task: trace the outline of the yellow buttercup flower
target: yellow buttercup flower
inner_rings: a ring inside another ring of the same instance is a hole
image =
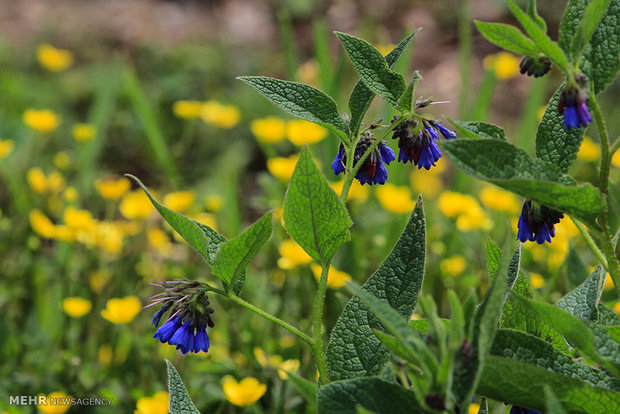
[[[63,216],[63,220],[66,225],[70,228],[76,231],[84,231],[88,232],[93,231],[97,223],[97,221],[93,218],[91,213],[87,210],[82,209],[78,209],[74,207],[67,207],[64,212]]]
[[[369,193],[368,186],[364,186],[360,184],[358,180],[354,180],[351,184],[348,195],[347,196],[347,200],[355,200],[361,202],[366,201]],[[342,192],[344,180],[340,180],[342,181],[330,183],[330,185],[339,196]]]
[[[588,137],[584,137],[578,152],[577,155],[577,159],[587,162],[592,162],[597,160],[600,158],[601,152],[599,145],[593,141]]]
[[[289,157],[278,157],[272,158],[267,160],[267,168],[272,175],[284,182],[288,182],[292,176],[295,167],[300,154],[294,154]]]
[[[192,206],[196,199],[196,195],[194,191],[180,191],[168,193],[163,199],[163,205],[172,210],[176,212],[184,212]]]
[[[26,125],[37,132],[44,133],[48,133],[57,129],[61,122],[60,117],[53,111],[46,109],[37,110],[33,109],[27,109],[23,115],[23,120]]]
[[[45,238],[53,238],[55,235],[55,226],[47,216],[38,209],[35,209],[30,212],[29,217],[30,223],[32,228],[36,233]]]
[[[200,115],[204,122],[223,129],[228,129],[233,127],[239,123],[241,116],[239,109],[235,106],[231,105],[223,105],[215,101],[207,101],[202,105],[201,114]]]
[[[207,210],[214,212],[220,211],[223,207],[224,201],[223,197],[219,195],[209,195],[205,200],[205,206]]]
[[[123,230],[114,222],[100,222],[96,228],[96,236],[95,243],[105,251],[108,253],[115,255],[119,254],[122,250],[124,238]]]
[[[338,270],[331,265],[328,271],[328,275],[327,286],[333,289],[338,289],[346,285],[347,282],[351,281],[351,276],[345,272]],[[313,263],[311,266],[311,269],[317,282],[319,281],[321,275],[322,269],[318,264]]]
[[[534,289],[538,289],[543,287],[545,284],[545,280],[540,274],[532,272],[530,272],[530,278],[531,284]]]
[[[141,301],[135,296],[129,296],[122,298],[115,298],[107,300],[106,308],[101,311],[101,316],[105,319],[115,324],[123,324],[131,322],[140,311],[141,309]]]
[[[133,220],[144,219],[150,216],[154,209],[154,208],[150,200],[142,190],[138,190],[127,193],[123,197],[119,209],[122,215],[129,220]]]
[[[383,208],[388,211],[399,214],[410,213],[416,203],[411,198],[411,192],[408,187],[402,186],[398,186],[388,183],[378,188],[376,194],[379,201]]]
[[[468,414],[478,414],[480,409],[480,405],[476,403],[471,403],[469,406],[468,410]]]
[[[90,312],[92,308],[92,304],[90,300],[85,299],[81,297],[68,297],[63,300],[62,304],[64,312],[68,315],[74,318],[78,318],[83,316]]]
[[[173,107],[173,112],[177,117],[185,119],[195,119],[200,117],[203,107],[203,102],[194,100],[182,100],[174,102]]]
[[[172,244],[169,237],[167,233],[162,230],[158,228],[151,228],[147,230],[147,238],[150,245],[158,252],[162,255],[169,254],[172,247]]]
[[[253,120],[250,125],[251,130],[258,140],[267,143],[273,143],[281,141],[285,138],[286,128],[286,123],[283,119],[272,116]]]
[[[47,180],[48,188],[50,192],[54,193],[58,193],[64,188],[66,183],[65,179],[62,174],[57,171],[53,171],[48,175]]]
[[[313,144],[319,142],[327,136],[327,129],[314,123],[304,120],[292,120],[287,122],[286,133],[289,141],[296,145],[301,146],[304,144]]]
[[[284,361],[279,365],[278,370],[278,376],[283,380],[288,379],[288,373],[292,373],[294,374],[299,370],[300,366],[300,361],[297,359],[290,359]]]
[[[13,151],[14,147],[14,141],[10,140],[4,140],[0,139],[0,160],[1,160],[5,158]]]
[[[169,407],[169,393],[164,391],[160,391],[155,393],[152,397],[143,397],[138,400],[136,409],[133,414],[167,414]]]
[[[494,210],[501,211],[511,214],[516,214],[520,212],[521,208],[521,204],[514,194],[493,186],[485,186],[480,192],[479,194],[482,204]]]
[[[616,151],[612,157],[612,158],[611,162],[613,166],[620,168],[620,151]]]
[[[47,178],[45,174],[41,168],[37,167],[31,167],[27,172],[27,181],[30,187],[37,193],[42,194],[48,191],[48,183]]]
[[[614,304],[612,309],[613,309],[616,314],[620,316],[620,302],[618,302]]]
[[[460,275],[464,271],[466,266],[466,262],[465,258],[461,255],[456,255],[451,257],[444,259],[440,261],[440,268],[442,272],[450,276],[454,277]]]
[[[297,266],[310,263],[312,259],[298,243],[291,239],[287,239],[280,244],[279,248],[279,252],[281,256],[278,260],[278,266],[282,269],[287,270],[295,268]]]
[[[68,202],[71,203],[76,201],[79,195],[77,190],[74,186],[69,186],[64,190],[63,195],[64,199]]]
[[[425,197],[434,198],[441,192],[443,185],[442,178],[434,171],[441,166],[444,166],[446,162],[438,162],[437,166],[428,171],[413,170],[410,176],[410,181],[412,189],[417,193],[422,193]],[[445,169],[445,167],[440,168]]]
[[[108,178],[104,180],[97,180],[95,183],[95,187],[98,192],[102,197],[107,199],[116,200],[122,197],[129,190],[131,185],[129,179],[122,177],[118,179]]]
[[[111,275],[110,271],[104,269],[100,269],[95,271],[90,275],[89,280],[89,285],[91,289],[94,293],[98,294],[102,293],[104,288],[108,284],[111,279]]]
[[[282,362],[282,358],[278,355],[272,355],[268,357],[265,353],[263,349],[259,347],[253,347],[253,353],[256,360],[263,368],[279,366]]]
[[[53,72],[60,72],[66,70],[73,64],[74,58],[72,53],[68,50],[56,48],[49,44],[43,44],[38,46],[37,51],[37,60],[42,67]]]
[[[222,388],[226,399],[233,404],[239,406],[245,406],[253,404],[263,396],[267,388],[265,384],[261,384],[256,378],[250,377],[245,378],[238,382],[231,376],[225,376],[223,379],[223,383]]]
[[[111,346],[109,345],[102,345],[99,349],[98,351],[97,358],[100,364],[103,365],[108,365],[112,362],[113,358],[113,350]]]
[[[463,231],[469,231],[477,229],[488,231],[493,227],[493,223],[491,219],[489,219],[482,209],[479,206],[477,209],[469,210],[461,214],[457,217],[456,224],[458,230]]]
[[[395,45],[390,43],[386,44],[380,44],[376,46],[376,47],[382,55],[382,56],[386,56],[394,49]]]
[[[80,123],[73,126],[72,131],[73,138],[78,142],[86,142],[91,140],[97,135],[97,130],[95,126],[90,124]]]
[[[539,122],[541,121],[545,113],[547,108],[546,106],[541,106],[543,107],[539,107],[537,111],[537,117]]]
[[[66,169],[69,165],[71,161],[71,159],[69,155],[65,152],[63,151],[59,151],[61,152],[56,153],[53,160],[55,165],[58,169],[62,170]]]
[[[470,195],[453,192],[443,192],[438,199],[438,205],[441,212],[448,217],[454,218],[470,209],[479,208],[479,205],[475,198]]]
[[[190,218],[200,223],[208,226],[215,230],[217,230],[217,222],[215,216],[212,214],[202,212],[197,214],[190,216]],[[176,237],[177,233],[175,232],[174,234],[176,239]]]
[[[53,237],[54,239],[66,242],[73,242],[75,239],[75,235],[74,231],[67,226],[63,225],[56,225],[54,228],[54,232]]]
[[[46,414],[61,414],[66,412],[71,406],[71,396],[62,392],[53,392],[46,396],[43,404],[37,405],[38,410]]]
[[[519,67],[520,59],[516,56],[510,53],[503,51],[494,54],[486,56],[483,61],[483,66],[485,70],[492,71],[497,79],[502,80],[508,80],[513,78],[519,74]]]
[[[614,288],[614,284],[612,279],[609,273],[607,273],[606,278],[604,284],[604,290],[610,290]]]

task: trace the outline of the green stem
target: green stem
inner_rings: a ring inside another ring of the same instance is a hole
[[[328,273],[330,265],[329,261],[322,266],[321,275],[319,281],[313,309],[313,333],[314,341],[312,345],[320,378],[322,384],[326,384],[330,382],[325,355],[323,350],[322,321],[327,287]]]
[[[571,217],[570,217],[573,222],[588,245],[592,251],[601,263],[607,270],[608,266],[607,261],[605,257],[598,247],[593,239],[590,235],[587,230],[581,222]]]
[[[287,330],[301,339],[310,345],[314,347],[314,342],[312,338],[290,324],[274,316],[251,304],[236,296],[232,291],[226,296],[231,300],[236,303],[255,313],[276,324]]]
[[[610,152],[610,157],[612,157],[617,150],[620,149],[620,137],[618,137],[615,142],[611,145]]]

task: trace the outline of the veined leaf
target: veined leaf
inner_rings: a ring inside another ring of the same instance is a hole
[[[189,396],[181,378],[172,364],[166,359],[168,379],[169,401],[169,412],[172,414],[200,414]]]
[[[566,414],[566,411],[565,411],[557,397],[548,385],[544,385],[544,392],[546,400],[546,412],[549,414]]]
[[[398,105],[401,111],[407,112],[411,111],[414,105],[415,93],[415,87],[418,81],[422,79],[421,74],[420,76],[419,71],[415,71],[412,79],[404,92],[401,96],[398,102]]]
[[[585,320],[598,321],[598,306],[603,290],[606,274],[607,273],[600,264],[589,277],[580,285],[568,293],[561,299],[557,302],[557,306],[569,312],[580,319]]]
[[[450,119],[450,121],[456,128],[460,132],[466,137],[471,138],[492,138],[506,141],[505,131],[502,128],[492,124],[478,121],[455,121]]]
[[[513,26],[501,23],[494,23],[475,20],[476,26],[481,34],[489,41],[505,49],[520,55],[532,56],[536,56],[541,52],[533,41],[523,34],[520,30]]]
[[[541,29],[545,32],[546,32],[547,28],[545,20],[540,17],[537,12],[537,9],[536,0],[529,0],[527,9],[526,11],[532,20],[536,22]]]

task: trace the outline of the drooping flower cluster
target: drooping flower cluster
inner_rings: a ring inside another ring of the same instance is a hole
[[[551,242],[551,238],[555,237],[555,224],[559,223],[563,215],[561,212],[551,209],[547,206],[535,203],[530,200],[526,200],[523,205],[520,217],[518,223],[518,230],[517,239],[523,243],[527,241],[535,241],[539,244],[546,242]]]
[[[419,167],[418,169],[424,168],[428,171],[438,161],[441,156],[441,152],[435,141],[439,138],[439,132],[446,139],[452,139],[456,138],[456,134],[452,131],[446,128],[438,121],[423,119],[407,119],[402,122],[395,129],[391,139],[398,139],[399,153],[398,161],[404,163],[411,162]],[[392,123],[397,122],[398,116],[396,116],[392,119]]]
[[[583,74],[579,74],[574,77],[575,82],[569,83],[562,92],[558,104],[558,110],[559,114],[564,116],[564,124],[567,129],[571,129],[576,127],[585,126],[593,122],[587,106],[588,97],[585,91],[588,89],[588,78]]]
[[[521,61],[519,65],[521,75],[522,74],[526,74],[529,76],[539,77],[543,76],[548,73],[551,68],[551,63],[550,59],[545,56],[534,57],[530,56],[525,56]]]
[[[155,332],[154,337],[164,343],[174,345],[184,354],[191,352],[197,353],[201,351],[208,352],[210,344],[206,329],[207,325],[212,328],[214,324],[211,315],[214,311],[210,306],[205,287],[202,283],[185,279],[168,281],[153,285],[163,288],[164,292],[154,296],[150,299],[152,303],[147,306],[161,305],[160,309],[153,315],[152,324],[157,327],[160,323],[161,319],[166,312],[170,312],[167,321]]]
[[[356,174],[355,177],[361,184],[384,184],[387,180],[389,175],[385,165],[389,165],[389,163],[395,160],[395,154],[393,150],[387,146],[385,142],[381,142],[369,155],[363,162]],[[355,149],[354,162],[357,163],[365,153],[373,144],[375,140],[370,132],[366,132],[359,140]],[[335,174],[338,175],[344,172],[347,160],[344,146],[341,144],[337,155],[332,163],[332,168]]]
[[[520,406],[513,405],[513,406],[510,411],[510,414],[540,414],[540,412],[522,407]]]

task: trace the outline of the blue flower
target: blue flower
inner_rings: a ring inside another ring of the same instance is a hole
[[[178,329],[169,341],[168,341],[170,345],[177,345],[176,349],[180,349],[183,354],[193,351],[194,345],[194,328],[192,324],[188,322],[186,322]]]
[[[356,173],[355,178],[362,184],[384,184],[390,176],[385,166],[396,159],[394,151],[382,142],[368,155]],[[354,159],[356,164],[367,150],[375,141],[369,133],[361,137],[356,147]],[[346,155],[343,145],[341,144],[338,152],[332,164],[332,169],[337,176],[345,171]]]
[[[194,352],[197,353],[201,351],[208,352],[210,345],[209,339],[206,331],[206,327],[203,325],[198,327],[194,340]]]
[[[344,147],[341,143],[339,149],[339,150],[334,160],[331,165],[335,175],[338,175],[344,172],[345,168],[345,152]]]
[[[152,325],[156,326],[157,327],[159,325],[161,318],[166,311],[170,308],[172,304],[171,303],[167,303],[166,305],[162,307],[159,311],[155,313],[152,319]]]
[[[159,328],[154,335],[153,338],[158,339],[163,343],[165,343],[169,341],[181,325],[182,323],[181,319],[177,317],[170,319]]]
[[[555,224],[559,223],[564,214],[543,205],[534,204],[531,200],[526,200],[523,205],[521,214],[518,223],[518,230],[517,239],[523,243],[527,241],[535,241],[539,244],[546,242],[550,243],[555,234]]]
[[[586,126],[593,122],[587,106],[588,96],[580,87],[575,85],[571,86],[567,86],[562,92],[558,101],[558,113],[563,116],[566,129],[570,129],[582,126]],[[587,90],[587,76],[580,74],[575,76],[576,82],[582,85]]]
[[[441,133],[445,139],[452,139],[456,138],[456,133],[444,127],[441,123],[437,122],[435,122],[435,126]]]
[[[540,77],[548,73],[551,68],[551,63],[550,59],[545,56],[540,56],[536,57],[530,56],[525,56],[522,60],[519,65],[521,74],[526,74],[526,72],[528,76]]]
[[[510,411],[510,414],[540,414],[540,412],[522,407],[514,405],[513,406]]]
[[[421,126],[417,119],[406,119],[395,129],[392,138],[398,139],[399,153],[398,161],[404,163],[411,162],[419,167],[418,169],[424,168],[428,170],[441,158],[442,154],[436,142],[439,137],[439,132],[446,139],[452,139],[456,138],[456,134],[452,131],[444,127],[440,122],[428,120],[422,120]],[[395,117],[391,122],[395,122],[398,117]]]

